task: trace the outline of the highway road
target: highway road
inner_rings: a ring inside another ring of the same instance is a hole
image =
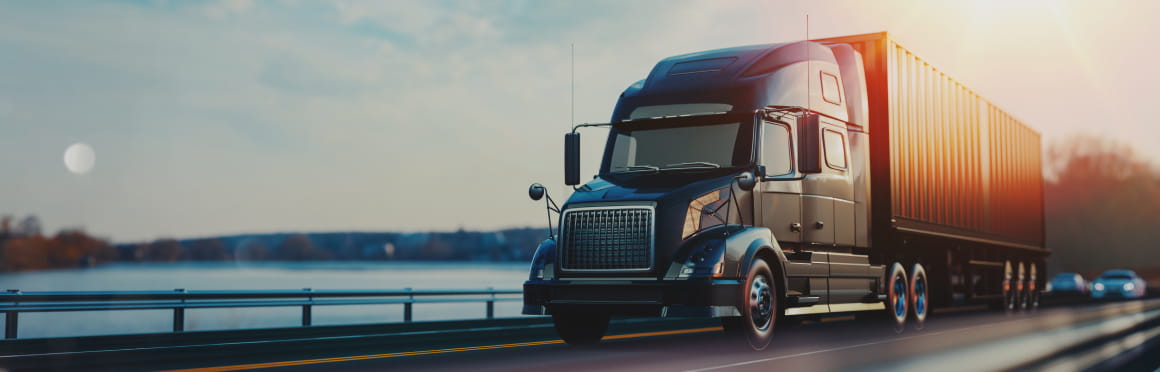
[[[375,327],[322,327],[302,330],[192,333],[152,341],[128,337],[68,345],[28,342],[0,354],[0,365],[12,370],[35,369],[181,370],[216,371],[259,369],[288,371],[309,370],[448,370],[497,371],[520,370],[577,371],[607,370],[688,371],[743,371],[916,370],[930,371],[1032,369],[1080,370],[1085,368],[1154,370],[1160,366],[1160,299],[1051,307],[1032,313],[1007,314],[960,307],[932,315],[923,330],[909,328],[897,335],[884,321],[856,320],[851,316],[838,316],[800,324],[778,324],[775,341],[766,351],[754,352],[722,332],[716,321],[700,319],[650,320],[622,320],[614,323],[604,341],[592,347],[571,347],[556,338],[549,322],[542,318]]]

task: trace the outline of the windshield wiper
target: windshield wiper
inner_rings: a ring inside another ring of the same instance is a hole
[[[655,166],[649,165],[628,165],[620,168],[626,169],[615,173],[623,173],[646,172],[659,172],[660,168]]]
[[[696,168],[722,168],[719,164],[709,162],[696,161],[692,162],[686,162],[670,164],[666,165],[663,169],[673,169]]]

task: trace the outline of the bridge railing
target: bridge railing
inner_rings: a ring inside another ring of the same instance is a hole
[[[305,327],[312,325],[312,307],[318,306],[403,304],[403,322],[410,323],[413,318],[413,305],[417,303],[485,303],[487,319],[494,319],[494,302],[521,300],[522,290],[498,290],[490,288],[482,290],[413,290],[409,288],[401,290],[316,290],[305,288],[301,290],[219,290],[197,291],[178,289],[171,291],[94,291],[72,292],[23,292],[19,290],[9,290],[0,294],[0,311],[5,314],[5,339],[17,339],[20,313],[85,311],[171,309],[173,314],[173,332],[183,332],[185,327],[185,309],[281,307],[301,307],[301,325]]]

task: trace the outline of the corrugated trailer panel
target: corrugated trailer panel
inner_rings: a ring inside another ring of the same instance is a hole
[[[888,74],[892,74],[890,96],[898,98],[891,101],[889,117],[890,127],[889,134],[891,167],[890,176],[892,189],[891,204],[894,216],[911,220],[978,231],[985,231],[985,205],[978,196],[984,188],[979,176],[983,173],[980,147],[976,141],[978,128],[977,107],[986,103],[970,90],[946,76],[910,52],[891,42],[888,46]]]
[[[986,109],[990,144],[992,147],[989,174],[992,196],[989,200],[990,219],[986,231],[1006,236],[1018,237],[1042,245],[1043,229],[1042,223],[1027,223],[1031,221],[1042,221],[1043,199],[1043,183],[1041,170],[1040,135],[1024,125],[1015,118],[992,105],[988,105]]]
[[[1043,247],[1043,196],[1039,134],[962,84],[949,77],[882,33],[818,40],[824,42],[847,43],[862,53],[865,61],[869,93],[872,170],[872,228],[877,232],[874,239],[883,239],[883,227],[895,226],[922,231],[1037,247]]]

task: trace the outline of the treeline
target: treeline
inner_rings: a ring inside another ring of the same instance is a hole
[[[251,234],[189,239],[160,239],[149,242],[118,244],[114,245],[78,230],[65,230],[52,237],[41,236],[38,219],[31,215],[10,228],[12,218],[6,218],[0,229],[0,271],[17,271],[84,267],[113,262],[247,261],[381,261],[394,260],[419,261],[528,261],[536,247],[548,234],[544,228],[520,228],[495,231],[472,231],[405,233],[379,232],[280,233],[264,234]]]
[[[6,216],[0,219],[0,271],[14,271],[41,270],[51,268],[71,268],[86,267],[114,261],[120,257],[118,251],[106,241],[92,237],[79,230],[63,230],[50,237],[42,236],[40,229],[40,221],[34,216],[28,216],[15,225],[12,217]]]
[[[1049,270],[1093,273],[1112,268],[1127,268],[1142,271],[1153,271],[1160,267],[1160,172],[1155,163],[1135,153],[1130,146],[1099,137],[1080,136],[1052,145],[1049,150],[1046,163],[1048,177],[1045,186],[1047,245],[1052,251],[1049,261]]]

